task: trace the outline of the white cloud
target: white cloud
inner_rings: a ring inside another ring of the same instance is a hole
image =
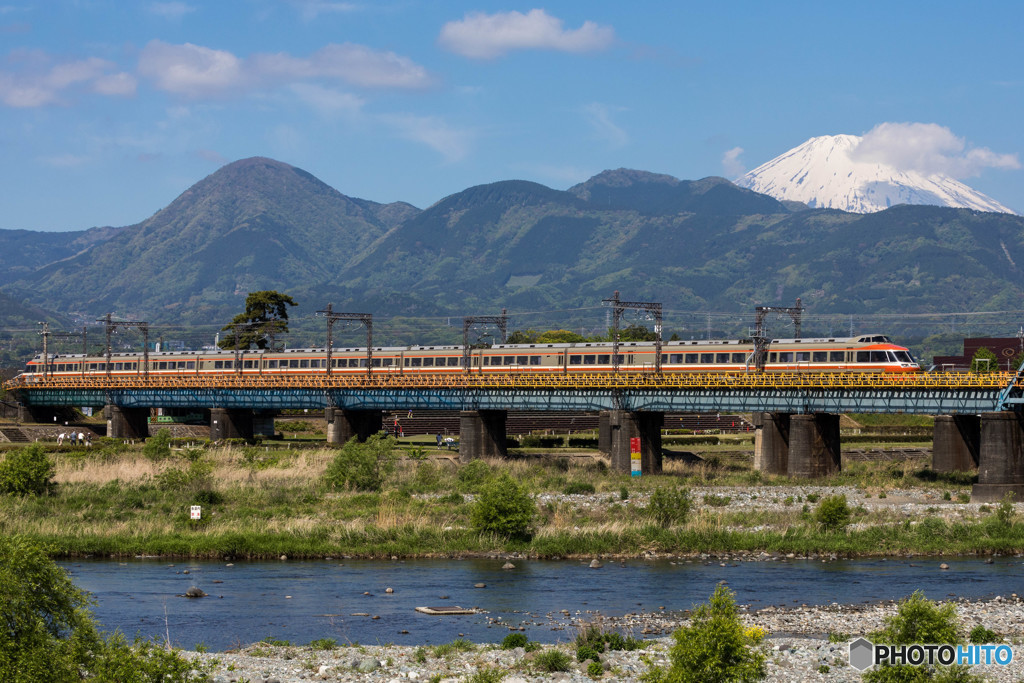
[[[185,15],[195,11],[196,8],[183,2],[173,1],[167,2],[153,2],[149,4],[148,9],[151,13],[166,19],[179,20]]]
[[[108,95],[127,96],[135,94],[137,86],[137,79],[132,75],[125,73],[119,73],[117,74],[105,75],[96,79],[93,85],[94,92],[104,95]]]
[[[82,60],[58,62],[42,51],[13,52],[8,62],[13,66],[12,70],[0,71],[0,102],[10,107],[29,108],[64,103],[66,93],[79,86],[91,87],[96,93],[108,95],[125,95],[134,92],[133,88],[129,90],[125,81],[126,74],[113,73],[115,64],[96,57]],[[117,81],[121,81],[120,88],[112,85]]]
[[[243,59],[229,52],[190,44],[174,45],[152,40],[141,52],[138,69],[140,74],[152,80],[159,89],[188,97],[221,96],[253,88],[292,84],[312,80],[339,81],[366,88],[420,88],[428,86],[432,80],[427,70],[407,58],[388,51],[379,51],[360,45],[348,43],[327,45],[307,58],[296,57],[285,53],[259,53]]]
[[[887,122],[876,126],[862,137],[861,141],[851,152],[850,157],[855,161],[882,163],[903,171],[913,170],[927,175],[940,174],[956,178],[964,178],[979,175],[985,168],[1017,169],[1021,166],[1016,154],[998,154],[987,148],[970,148],[963,138],[958,137],[948,128],[933,123],[897,123]]]
[[[466,14],[462,20],[449,22],[443,26],[438,41],[445,48],[453,52],[470,58],[491,59],[505,54],[513,50],[542,49],[579,53],[606,49],[614,40],[614,30],[610,27],[600,26],[591,21],[585,21],[580,28],[573,30],[564,30],[562,20],[547,14],[543,9],[534,9],[525,14],[515,11],[489,15],[477,12]]]
[[[381,117],[381,121],[392,126],[401,137],[416,142],[424,144],[442,154],[448,162],[454,162],[463,159],[468,153],[474,135],[470,132],[453,128],[441,120],[435,117],[424,117],[412,115],[386,115]]]
[[[727,178],[737,178],[745,174],[747,170],[744,163],[739,159],[744,151],[742,147],[735,147],[723,153],[722,166]]]
[[[242,61],[229,52],[213,49],[192,44],[173,45],[155,39],[145,46],[139,57],[138,70],[140,74],[153,80],[159,89],[190,97],[222,94],[242,87],[246,84]]]
[[[618,148],[626,145],[629,140],[628,134],[612,120],[612,112],[624,111],[621,107],[612,107],[599,103],[592,103],[584,107],[584,111],[590,124],[600,138],[605,141],[612,147]]]

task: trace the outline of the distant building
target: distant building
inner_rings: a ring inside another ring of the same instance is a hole
[[[999,370],[1017,370],[1012,364],[1012,359],[1024,350],[1022,338],[1013,337],[1011,338],[967,338],[963,339],[964,351],[962,356],[935,356],[933,362],[937,369],[946,369],[951,370],[962,369],[969,369],[972,359],[979,349],[985,348],[994,353],[999,360]]]

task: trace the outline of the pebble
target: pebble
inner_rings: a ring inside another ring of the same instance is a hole
[[[417,646],[342,646],[326,652],[305,647],[279,647],[258,643],[227,653],[183,653],[190,657],[216,663],[213,673],[215,683],[231,683],[240,681],[294,683],[304,680],[326,680],[344,682],[429,680],[464,681],[483,667],[507,672],[503,683],[546,681],[585,683],[593,680],[586,675],[585,664],[577,663],[571,642],[543,646],[543,650],[558,648],[572,658],[572,670],[559,674],[537,673],[528,666],[537,653],[525,653],[522,649],[502,650],[495,644],[480,644],[475,650],[435,658],[427,645],[428,656],[423,663],[416,659]],[[830,643],[826,636],[839,629],[852,640],[881,627],[885,618],[896,613],[897,605],[890,602],[876,605],[847,605],[772,607],[741,614],[745,625],[767,629],[767,681],[774,683],[796,683],[804,681],[861,681],[860,673],[848,666],[848,642]],[[669,651],[674,641],[666,635],[688,622],[681,614],[659,612],[602,619],[601,627],[639,635],[642,630],[655,634],[646,650],[605,652],[601,661],[607,672],[603,680],[640,681],[649,668],[645,660],[659,666],[669,666]],[[1015,596],[983,601],[953,600],[962,626],[968,630],[979,623],[1017,642],[1024,634],[1024,602]],[[998,683],[1020,681],[1024,676],[1024,657],[1015,656],[1009,667],[975,666],[970,672]],[[565,641],[570,641],[580,626],[594,621],[593,615],[567,616],[568,610],[552,612],[569,620]]]

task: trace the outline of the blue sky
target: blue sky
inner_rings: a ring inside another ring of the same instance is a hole
[[[562,190],[606,169],[629,167],[691,179],[717,174],[732,178],[819,134],[865,134],[881,124],[935,124],[906,129],[936,133],[920,137],[916,162],[956,169],[959,180],[1024,213],[1024,132],[1024,52],[1019,32],[1024,23],[1024,2],[772,2],[694,3],[593,1],[514,5],[481,1],[194,0],[119,2],[112,0],[0,0],[0,229],[69,230],[139,223],[226,162],[263,155],[303,168],[346,195],[382,202],[404,200],[422,208],[475,184],[522,178]]]

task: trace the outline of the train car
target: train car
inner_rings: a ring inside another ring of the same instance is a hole
[[[160,352],[148,353],[148,370],[142,352],[112,354],[108,363],[106,356],[51,355],[45,367],[41,355],[29,361],[22,376],[27,382],[39,376],[138,375],[175,376],[198,375],[324,375],[330,366],[331,374],[367,374],[368,356],[366,348],[309,349],[225,351],[221,350]],[[772,340],[767,351],[765,372],[919,372],[920,367],[907,348],[895,344],[885,335],[872,334],[842,337]],[[609,341],[548,344],[506,345],[469,349],[468,360],[470,371],[483,374],[516,373],[602,373],[614,371],[613,346]],[[664,341],[660,352],[662,372],[754,372],[754,343],[750,340]],[[448,374],[464,372],[467,355],[462,346],[439,345],[435,346],[375,347],[369,355],[370,374]],[[619,371],[652,371],[656,365],[654,342],[624,342],[619,344]]]

